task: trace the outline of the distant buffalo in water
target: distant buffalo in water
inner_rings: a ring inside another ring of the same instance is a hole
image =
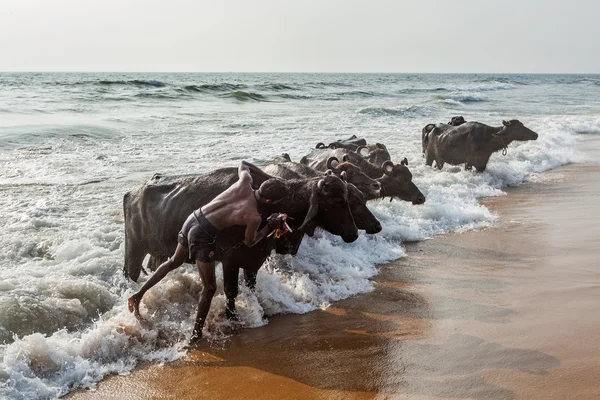
[[[426,165],[431,166],[435,160],[437,169],[443,168],[445,162],[452,165],[465,164],[465,170],[469,170],[474,166],[479,173],[485,170],[490,157],[494,152],[502,150],[505,155],[507,147],[512,141],[526,141],[538,139],[538,134],[526,127],[518,119],[517,120],[503,121],[503,125],[499,127],[493,127],[477,122],[469,122],[456,126],[445,124],[429,124],[423,128],[422,141],[423,150],[426,160]]]

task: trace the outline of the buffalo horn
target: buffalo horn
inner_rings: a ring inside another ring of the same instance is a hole
[[[336,143],[330,143],[328,147],[331,149],[336,149],[337,147]]]
[[[386,175],[391,175],[391,172],[392,174],[394,164],[393,163],[391,160],[387,160],[382,163],[381,167]]]
[[[406,157],[401,161],[401,165],[407,166],[408,165],[408,161]]]
[[[317,142],[316,149],[323,149],[325,148],[325,144],[321,142],[319,142],[318,144]]]
[[[322,180],[319,180],[317,186],[319,190],[323,189],[324,183],[325,183],[324,179],[320,179]]]
[[[339,161],[337,157],[333,156],[327,160],[327,168],[330,169],[335,169],[339,163]],[[335,161],[335,166],[334,164]]]
[[[360,146],[356,149],[356,153],[357,153],[363,157],[368,156],[368,148],[365,146]],[[367,150],[367,152],[365,153],[363,153],[363,150]]]

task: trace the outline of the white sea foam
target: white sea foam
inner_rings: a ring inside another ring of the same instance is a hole
[[[494,107],[492,91],[510,89],[516,93],[520,87],[500,82],[446,84],[458,90],[445,99],[457,105],[428,103],[427,114],[436,115],[432,121],[421,115],[390,114],[389,118],[361,110],[408,110],[413,104],[397,104],[395,99],[352,99],[303,108],[274,104],[201,103],[203,114],[197,111],[198,104],[182,106],[177,118],[157,118],[152,115],[171,115],[172,109],[154,109],[150,103],[138,109],[122,108],[106,117],[118,137],[90,135],[82,139],[43,139],[37,136],[31,146],[0,153],[0,207],[3,211],[0,262],[0,340],[6,343],[0,347],[0,396],[12,399],[54,398],[77,387],[91,387],[109,373],[126,373],[142,360],[164,362],[180,358],[191,334],[201,285],[194,266],[181,267],[146,294],[141,308],[148,321],[141,324],[126,310],[126,299],[144,282],[130,283],[122,277],[123,241],[122,194],[155,173],[194,173],[236,163],[230,160],[265,159],[286,150],[296,160],[317,142],[346,137],[353,133],[387,144],[395,161],[407,155],[414,181],[427,197],[426,204],[417,207],[403,201],[378,200],[368,205],[382,223],[383,231],[376,235],[361,234],[356,242],[349,244],[323,231],[304,239],[297,257],[272,256],[259,272],[255,294],[242,285],[236,304],[245,329],[266,325],[270,316],[282,313],[304,313],[373,289],[371,278],[378,273],[377,265],[405,256],[403,242],[421,240],[445,233],[490,226],[499,218],[478,202],[481,197],[504,195],[503,187],[539,179],[539,173],[567,163],[585,161],[577,149],[583,133],[600,133],[600,119],[586,115],[559,115],[560,105],[549,115],[530,114],[518,118],[541,135],[537,141],[510,144],[507,156],[494,153],[484,174],[462,170],[462,166],[445,166],[441,172],[424,165],[420,149],[420,128],[430,122],[445,122],[460,109],[467,120],[500,121],[497,110],[473,112],[472,106]],[[225,299],[218,267],[218,287],[203,334],[216,346],[236,328],[224,318]],[[518,109],[506,109],[500,113],[519,116]],[[130,124],[114,128],[115,117]]]

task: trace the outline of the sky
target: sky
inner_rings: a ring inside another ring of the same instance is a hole
[[[0,0],[0,71],[247,72],[393,72],[420,73],[600,73],[600,0],[543,1],[523,0],[294,0]]]

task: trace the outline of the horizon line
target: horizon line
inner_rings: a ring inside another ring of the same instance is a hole
[[[74,70],[70,71],[66,70],[0,70],[0,74],[11,73],[110,73],[155,74],[166,74],[170,73],[189,74],[382,74],[429,75],[469,75],[474,74],[497,75],[600,75],[600,72],[377,72],[325,71],[230,71],[142,71],[94,70]]]

